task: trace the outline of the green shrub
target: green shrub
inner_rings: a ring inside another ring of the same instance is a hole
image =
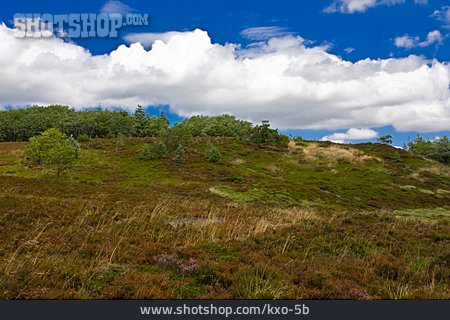
[[[152,149],[152,155],[153,159],[160,159],[165,157],[167,153],[167,149],[165,144],[162,142],[160,141],[155,144],[154,145]]]
[[[87,142],[91,139],[90,138],[87,134],[82,134],[78,136],[77,139],[78,142]]]
[[[152,159],[152,154],[151,149],[148,144],[144,144],[143,148],[140,153],[140,159],[144,160],[148,160]]]
[[[121,133],[119,133],[116,139],[116,144],[117,148],[123,148],[125,145],[125,136]]]
[[[427,140],[423,139],[419,134],[414,141],[410,141],[406,144],[406,148],[411,152],[420,156],[426,157],[443,163],[450,164],[450,139],[446,136],[433,140]]]
[[[187,146],[192,142],[192,136],[190,132],[187,127],[177,124],[169,129],[162,131],[160,140],[164,143],[168,151],[171,152],[175,151],[180,145]]]
[[[181,164],[185,162],[185,150],[183,146],[184,145],[179,144],[175,152],[175,162],[179,164]]]
[[[252,130],[249,137],[252,142],[259,143],[273,143],[285,141],[287,140],[287,137],[283,135],[278,133],[278,130],[270,128],[270,123],[266,120],[267,121],[262,121],[262,125],[255,126]]]
[[[392,145],[393,143],[393,139],[392,141],[393,136],[388,134],[388,135],[383,136],[377,139],[379,141],[377,142],[381,144]]]
[[[29,162],[37,164],[51,169],[56,170],[58,177],[61,172],[74,166],[76,162],[80,157],[80,147],[73,137],[67,138],[66,134],[61,133],[58,129],[52,128],[37,136],[30,138],[30,145],[25,149],[25,153]]]
[[[158,141],[158,142],[154,144],[152,148],[150,148],[148,144],[144,144],[143,149],[142,149],[140,154],[140,158],[144,160],[155,160],[164,158],[167,154],[167,149],[164,143],[160,141]]]
[[[219,149],[216,147],[212,145],[210,145],[207,150],[206,155],[206,157],[207,161],[211,162],[216,163],[220,161],[222,157],[222,155]]]
[[[251,268],[247,268],[237,271],[233,276],[232,284],[230,289],[235,299],[279,299],[286,295],[287,297],[287,288],[286,283],[280,275],[278,270],[264,266],[258,266]]]
[[[180,125],[186,127],[192,136],[228,137],[237,137],[244,138],[248,136],[252,128],[252,124],[249,122],[236,119],[234,116],[225,114],[223,115],[211,117],[207,116],[194,116],[188,119],[183,120]]]
[[[391,158],[393,161],[398,163],[402,162],[402,158],[399,152],[397,151],[396,151]]]

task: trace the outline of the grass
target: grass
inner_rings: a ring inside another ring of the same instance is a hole
[[[418,219],[427,220],[441,221],[450,220],[450,208],[435,208],[431,209],[418,209],[404,210],[394,211],[394,214],[401,217],[405,217]]]
[[[218,164],[207,162],[204,156],[206,140],[200,137],[186,148],[186,164],[176,165],[170,157],[160,160],[144,161],[139,159],[139,151],[145,143],[153,143],[152,139],[126,139],[124,146],[118,147],[115,140],[95,139],[82,144],[82,159],[77,167],[65,173],[58,179],[53,173],[24,165],[21,160],[25,143],[0,143],[0,299],[115,299],[247,298],[360,299],[449,299],[449,218],[450,188],[445,167],[387,146],[368,144],[349,146],[315,143],[311,158],[305,159],[303,150],[314,143],[302,141],[300,145],[256,145],[235,139],[212,139],[224,156]],[[330,161],[328,152],[336,152],[336,148],[343,148],[341,161]],[[401,162],[392,160],[394,152],[400,152]]]

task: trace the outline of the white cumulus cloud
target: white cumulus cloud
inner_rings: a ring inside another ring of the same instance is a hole
[[[101,105],[105,107],[118,106],[132,110],[138,105],[169,105],[171,111],[181,116],[190,116],[196,114],[214,115],[228,113],[254,122],[269,119],[274,127],[316,129],[373,128],[392,124],[397,130],[436,131],[450,129],[450,64],[412,55],[401,59],[367,59],[351,62],[329,53],[321,46],[306,47],[301,37],[276,38],[246,49],[239,49],[239,44],[214,44],[205,31],[199,30],[159,36],[162,40],[155,40],[149,51],[140,44],[122,45],[107,55],[93,55],[80,46],[57,39],[14,38],[14,30],[0,25],[0,106],[19,106],[31,104],[66,104],[79,108]]]
[[[152,44],[158,40],[160,40],[167,43],[173,36],[180,35],[182,34],[182,32],[172,31],[168,32],[160,33],[133,33],[126,35],[123,37],[125,41],[129,44],[135,43],[139,43],[143,45],[145,48],[149,48]]]
[[[435,30],[428,33],[426,38],[424,41],[420,41],[420,38],[416,36],[414,37],[410,37],[409,35],[405,35],[400,37],[395,38],[394,41],[395,46],[402,48],[410,49],[416,47],[422,47],[422,48],[435,44],[440,44],[443,42],[444,38],[442,34],[441,34],[439,30]]]
[[[370,129],[358,128],[350,128],[344,133],[334,133],[330,135],[325,136],[320,140],[327,141],[332,141],[338,143],[343,143],[350,140],[369,140],[375,138],[379,134],[375,131]]]

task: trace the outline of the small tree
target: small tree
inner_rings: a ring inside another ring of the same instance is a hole
[[[382,144],[391,145],[393,144],[392,135],[388,134],[388,135],[383,136],[379,138],[378,139],[378,143]]]
[[[399,163],[402,162],[402,158],[399,152],[397,151],[396,151],[391,158],[394,161]]]
[[[125,136],[121,133],[120,132],[117,136],[116,140],[116,144],[117,148],[123,148],[125,145]]]
[[[152,159],[160,159],[164,158],[167,154],[167,148],[163,141],[159,141],[153,145],[152,152]]]
[[[179,124],[176,124],[171,128],[164,130],[162,130],[160,139],[164,143],[167,148],[169,152],[175,151],[179,145],[189,145],[192,141],[192,135],[187,127]]]
[[[435,140],[434,140],[432,144],[433,145],[430,156],[433,159],[443,163],[450,164],[450,139],[446,136],[442,137]]]
[[[61,172],[74,166],[76,162],[80,157],[80,146],[73,137],[68,138],[65,134],[61,133],[58,129],[52,128],[39,135],[29,139],[30,145],[26,148],[25,152],[30,162],[55,170],[56,170],[58,177]]]
[[[221,151],[220,153],[219,149],[212,145],[210,145],[207,150],[206,155],[206,157],[207,161],[215,163],[219,162],[221,160],[222,156]]]
[[[183,146],[184,145],[179,144],[175,152],[175,162],[181,164],[185,162],[185,150]]]
[[[271,130],[269,121],[265,120],[263,120],[261,125],[255,126],[252,130],[250,134],[250,140],[256,143],[273,143],[280,142],[287,139],[287,137],[282,135],[276,129],[272,129]]]
[[[91,139],[90,138],[87,134],[82,133],[84,134],[80,134],[77,138],[77,141],[80,142],[87,142]]]
[[[151,149],[148,144],[144,144],[143,148],[140,153],[140,158],[143,160],[150,160],[152,155],[151,153]]]
[[[140,158],[144,160],[153,160],[160,159],[164,158],[167,154],[167,149],[165,145],[162,141],[158,141],[158,142],[154,144],[152,148],[150,148],[148,144],[144,144],[143,149],[142,149],[140,154]]]

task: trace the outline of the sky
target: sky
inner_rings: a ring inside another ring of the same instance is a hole
[[[418,133],[430,139],[450,134],[450,5],[447,1],[429,0],[395,0],[235,1],[178,1],[98,0],[69,2],[57,1],[21,1],[3,0],[0,5],[0,20],[5,24],[0,26],[0,108],[23,107],[30,105],[66,104],[79,109],[97,106],[116,107],[133,110],[137,104],[146,106],[152,115],[164,109],[173,121],[197,114],[213,115],[228,113],[255,123],[268,119],[272,125],[286,133],[312,139],[352,143],[375,140],[381,135],[393,134],[395,144],[400,146]],[[20,39],[13,36],[13,16],[17,13],[65,14],[76,13],[136,13],[149,15],[149,25],[123,27],[116,38],[62,39],[58,38]]]

